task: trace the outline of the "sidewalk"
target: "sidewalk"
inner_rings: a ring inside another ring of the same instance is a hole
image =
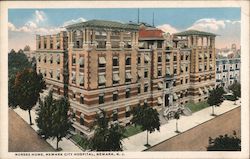
[[[62,141],[59,142],[59,147],[62,148],[62,152],[81,152],[83,151],[79,148],[72,142],[69,139],[63,138]],[[19,108],[19,107],[13,110],[29,124],[29,118],[28,111],[25,111]],[[35,121],[35,120],[37,117],[34,107],[31,112],[32,120],[33,125],[31,126],[36,132],[38,129],[37,125]],[[50,139],[45,140],[55,149],[56,149],[56,139],[52,140]]]
[[[212,116],[211,115],[212,109],[213,108],[210,107],[203,109],[202,110],[192,114],[191,116],[181,116],[179,120],[178,121],[178,131],[183,132],[214,118],[216,117]],[[160,126],[160,132],[156,131],[150,134],[149,132],[149,143],[151,146],[155,145],[172,137],[177,135],[179,134],[175,133],[176,127],[176,120],[170,120],[169,122],[165,124]],[[145,131],[130,137],[123,140],[124,151],[142,151],[147,149],[148,148],[143,145],[146,143],[146,131]],[[218,115],[222,114],[231,110],[237,107],[240,105],[239,100],[238,100],[236,105],[232,104],[235,102],[231,101],[225,101],[222,103],[220,107],[216,107],[215,110],[215,114]]]

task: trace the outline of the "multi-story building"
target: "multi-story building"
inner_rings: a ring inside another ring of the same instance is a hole
[[[216,85],[220,85],[224,87],[225,90],[228,90],[228,86],[229,86],[235,82],[240,82],[240,68],[241,62],[240,57],[234,58],[217,58],[216,61]]]
[[[111,21],[93,20],[66,26],[67,31],[55,35],[37,36],[37,71],[43,73],[47,84],[47,87],[54,91],[55,96],[68,94],[71,107],[70,112],[73,121],[73,126],[77,132],[83,133],[89,136],[94,132],[90,128],[93,124],[97,113],[102,109],[106,111],[112,122],[119,122],[125,125],[130,124],[131,114],[131,110],[135,107],[143,105],[148,105],[153,107],[160,111],[186,103],[190,101],[197,102],[206,99],[208,94],[208,90],[215,86],[215,35],[210,33],[191,30],[171,35],[167,35],[162,31],[154,27],[129,23],[125,24]]]

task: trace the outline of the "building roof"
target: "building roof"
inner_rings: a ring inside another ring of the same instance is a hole
[[[150,28],[148,29],[140,29],[139,32],[139,39],[150,39],[148,40],[158,39],[162,40],[164,39],[163,34],[164,32],[162,30],[155,28]]]
[[[185,31],[173,34],[176,36],[181,36],[196,35],[211,36],[215,36],[217,35],[209,32],[200,31],[196,30],[189,30]]]
[[[68,26],[64,26],[68,29],[69,29],[77,27],[100,27],[107,28],[120,29],[124,29],[137,30],[139,29],[139,25],[127,24],[113,21],[101,20],[88,20],[90,21],[82,22],[78,23],[69,25]]]

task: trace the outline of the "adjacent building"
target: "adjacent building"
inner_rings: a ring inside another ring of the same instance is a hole
[[[163,111],[173,107],[178,107],[188,102],[196,102],[205,100],[208,95],[208,91],[216,85],[215,76],[215,34],[193,30],[186,31],[172,35],[164,33],[163,31],[149,25],[128,23],[126,24],[118,22],[101,20],[92,20],[70,25],[65,28],[67,30],[54,35],[49,35],[43,36],[37,35],[36,39],[37,71],[43,74],[46,81],[47,89],[43,95],[47,94],[49,90],[53,90],[55,98],[67,94],[71,106],[69,115],[72,117],[74,131],[90,136],[94,133],[91,129],[97,113],[100,113],[100,109],[106,110],[111,122],[118,122],[124,125],[130,124],[131,116],[131,110],[135,107],[146,105],[152,106],[159,111]]]
[[[228,90],[228,86],[232,85],[235,82],[240,82],[240,72],[241,62],[240,57],[233,57],[231,58],[217,58],[216,61],[216,85],[220,85],[224,87],[225,90]]]

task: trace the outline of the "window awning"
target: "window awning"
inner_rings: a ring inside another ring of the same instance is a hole
[[[208,53],[203,54],[206,56],[204,57],[208,57]]]
[[[82,112],[80,116],[82,118],[84,118],[84,114]]]
[[[113,111],[113,114],[117,114],[118,112],[117,108],[116,110],[115,108]]]
[[[166,54],[166,59],[169,60],[170,60],[170,55],[168,54]]]
[[[114,74],[113,75],[113,80],[115,81],[119,81],[120,79],[118,74],[116,73]]]
[[[82,57],[80,57],[79,62],[80,65],[83,65],[84,63],[84,58]]]
[[[142,77],[142,73],[139,69],[138,74],[139,75],[137,76]]]
[[[163,85],[160,81],[158,84],[158,88],[162,89],[163,87]]]
[[[51,74],[53,74],[53,71],[51,70],[48,72]]]
[[[200,95],[204,94],[203,93],[202,89],[200,87],[199,90]]]
[[[199,58],[203,58],[203,56],[200,52],[199,57]]]
[[[166,70],[166,74],[170,74],[170,68],[167,68]]]
[[[211,69],[213,66],[211,63],[210,65]]]
[[[50,56],[49,60],[52,61],[53,59],[53,55],[50,55]]]
[[[207,87],[204,87],[204,91],[207,93],[209,93],[209,89],[208,91]]]
[[[140,48],[144,48],[145,47],[145,43],[143,42],[139,42],[138,47]]]
[[[210,91],[214,89],[213,88],[212,86],[209,86],[209,89]]]
[[[130,72],[126,72],[126,79],[132,79],[132,76]]]
[[[60,62],[60,55],[57,55],[56,62]]]
[[[162,98],[160,97],[159,96],[157,100],[158,104],[162,104],[163,102]]]
[[[176,101],[178,98],[177,94],[175,93],[174,92],[173,96]]]
[[[84,82],[84,76],[82,74],[80,77],[80,82],[78,83],[83,84]]]
[[[72,80],[75,80],[76,78],[75,72],[73,72],[72,75]]]
[[[149,56],[148,55],[144,55],[144,57],[145,61],[149,62],[150,60]]]
[[[185,70],[185,66],[183,65],[181,65],[181,70],[184,71]]]
[[[106,64],[106,60],[105,57],[99,57],[99,64]]]
[[[56,73],[57,77],[60,77],[60,70],[57,70],[57,75]]]
[[[126,112],[130,111],[131,110],[130,106],[127,106],[126,108]]]
[[[202,64],[200,64],[199,67],[199,69],[202,69]]]
[[[43,70],[42,73],[45,74],[46,72],[46,70]]]
[[[99,75],[99,84],[102,84],[106,82],[106,79],[104,75]]]

